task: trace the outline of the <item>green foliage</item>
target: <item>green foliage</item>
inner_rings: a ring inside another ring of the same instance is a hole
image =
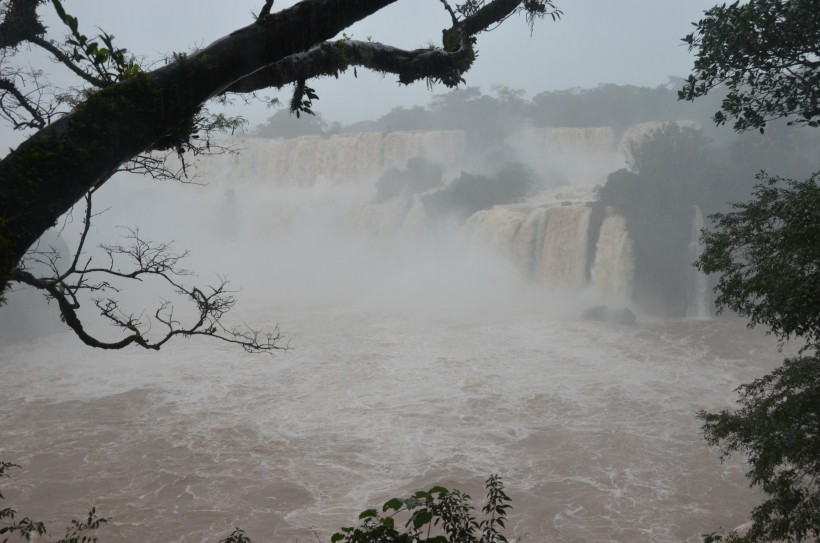
[[[33,535],[43,535],[47,532],[44,524],[26,517],[16,521],[17,511],[10,507],[0,509],[0,537],[3,538],[1,543],[7,543],[9,540],[9,536],[16,536],[22,539],[29,541]],[[12,468],[19,468],[18,465],[0,460],[0,478],[6,478],[10,477],[8,471]],[[0,500],[5,499],[2,493],[0,493]]]
[[[462,130],[466,132],[468,152],[476,156],[486,156],[490,153],[504,147],[507,136],[525,126],[531,126],[533,115],[533,106],[525,97],[523,91],[502,86],[494,86],[491,94],[483,94],[478,87],[464,87],[446,93],[434,95],[430,103],[426,107],[396,108],[375,121],[359,123],[345,128],[346,132],[369,131],[438,130]]]
[[[714,532],[707,534],[702,534],[703,543],[751,543],[751,539],[748,537],[739,535],[735,532],[726,533],[721,531],[719,532]]]
[[[246,536],[244,531],[237,527],[229,536],[219,542],[222,543],[251,543],[251,539]]]
[[[696,55],[693,73],[679,92],[680,99],[691,100],[705,95],[721,84],[730,90],[722,102],[721,110],[714,114],[714,121],[720,125],[732,120],[737,131],[755,128],[762,130],[770,120],[789,116],[792,123],[817,127],[820,120],[820,65],[817,55],[820,50],[820,0],[752,0],[745,3],[736,2],[715,7],[705,12],[705,17],[695,24],[695,31],[682,39]]]
[[[256,129],[256,134],[261,137],[270,138],[292,138],[304,136],[319,136],[324,135],[327,127],[325,122],[321,119],[321,115],[307,115],[303,117],[297,117],[288,109],[280,109],[263,124]]]
[[[573,89],[543,92],[534,96],[535,118],[538,125],[553,126],[572,126],[585,127],[612,126],[616,133],[621,133],[634,123],[682,118],[689,118],[677,103],[671,91],[665,87],[651,88],[627,85],[623,86],[611,84],[599,86],[593,89]]]
[[[751,512],[754,523],[749,535],[750,541],[815,541],[820,534],[820,413],[820,356],[815,353],[809,356],[787,359],[782,366],[765,376],[739,388],[739,410],[716,413],[699,412],[706,440],[712,445],[721,445],[723,459],[735,451],[747,454],[750,467],[747,475],[753,486],[760,486],[768,498]]]
[[[458,223],[465,220],[475,212],[498,205],[512,203],[529,194],[534,185],[532,171],[525,165],[518,163],[508,163],[498,173],[491,177],[464,173],[447,185],[435,191],[428,192],[421,197],[427,215],[433,219],[442,222],[455,219]]]
[[[45,524],[39,521],[35,521],[26,516],[16,521],[18,512],[10,507],[0,509],[0,543],[7,543],[10,536],[29,541],[35,536],[44,536],[48,533]],[[85,519],[71,521],[71,525],[66,529],[65,536],[55,543],[97,543],[95,532],[101,525],[106,523],[109,519],[97,515],[96,510],[93,506]],[[10,478],[8,471],[12,468],[20,468],[15,464],[0,460],[0,478]],[[2,493],[0,493],[0,500],[5,499]]]
[[[296,82],[293,95],[290,104],[290,111],[296,114],[297,119],[301,117],[301,113],[305,113],[311,115],[315,115],[312,109],[313,105],[313,101],[318,99],[318,96],[313,88],[307,86],[305,80],[302,79]]]
[[[140,69],[131,56],[127,55],[127,49],[116,47],[113,42],[114,36],[110,35],[103,31],[97,38],[99,42],[89,38],[80,32],[77,18],[66,13],[60,0],[51,0],[60,19],[69,29],[71,34],[66,40],[66,44],[72,47],[70,57],[73,62],[81,66],[88,65],[96,76],[102,81],[110,83],[130,78],[139,73]]]
[[[97,543],[98,539],[94,532],[102,525],[106,523],[109,519],[101,517],[96,514],[96,508],[92,507],[85,519],[78,520],[73,519],[70,526],[66,528],[65,537],[59,540],[58,543]]]
[[[629,232],[634,242],[636,300],[645,308],[659,313],[680,316],[685,314],[689,267],[691,263],[688,248],[690,242],[694,204],[706,209],[715,199],[716,187],[724,184],[723,173],[715,157],[715,150],[700,130],[691,127],[668,123],[642,141],[634,142],[629,151],[631,158],[631,170],[620,170],[609,175],[606,184],[597,191],[599,205],[612,207],[626,218]]]
[[[485,517],[478,521],[474,516],[470,496],[457,490],[451,490],[438,486],[426,491],[419,491],[407,499],[394,498],[384,503],[381,510],[369,509],[359,515],[360,525],[355,527],[345,527],[331,537],[331,543],[504,543],[508,540],[499,530],[504,528],[508,509],[511,508],[510,499],[504,491],[503,483],[498,475],[491,475],[485,483],[487,498],[482,510]],[[397,518],[407,518],[402,522],[397,522]]]
[[[418,194],[439,186],[442,182],[443,170],[439,164],[429,162],[421,157],[414,157],[407,161],[406,169],[402,170],[392,168],[384,173],[376,184],[376,203],[382,203],[402,194]]]
[[[418,491],[407,499],[393,498],[384,503],[380,510],[368,509],[359,514],[360,525],[355,527],[344,527],[331,537],[331,543],[507,543],[507,538],[503,535],[508,511],[512,506],[501,479],[498,475],[491,475],[485,482],[486,500],[482,508],[483,517],[479,520],[474,515],[470,496],[465,493],[436,486],[426,491]],[[0,543],[8,543],[10,536],[30,541],[33,536],[44,536],[48,533],[44,524],[26,517],[16,521],[17,512],[11,508],[0,509]],[[96,509],[92,508],[84,519],[72,520],[63,537],[55,543],[98,543],[97,530],[110,519],[97,515]],[[233,532],[218,543],[252,543],[250,539],[241,528],[235,528]],[[20,467],[12,463],[0,461],[0,478],[9,477],[8,470]],[[0,493],[0,500],[5,498]]]
[[[703,235],[705,249],[696,266],[708,273],[719,273],[717,303],[719,310],[729,309],[750,319],[750,325],[763,324],[782,341],[797,336],[814,346],[820,342],[820,210],[820,173],[802,181],[789,180],[760,173],[751,202],[734,204],[732,212],[713,215],[715,227]]]
[[[721,445],[723,457],[735,452],[745,453],[749,462],[748,479],[766,493],[766,500],[752,511],[753,525],[748,537],[749,541],[815,541],[820,532],[820,363],[817,353],[820,337],[820,244],[820,200],[819,173],[800,182],[759,172],[751,201],[734,204],[730,212],[713,214],[714,227],[701,236],[705,249],[696,264],[703,271],[719,274],[716,289],[719,312],[728,309],[748,318],[750,326],[762,324],[782,342],[797,337],[811,354],[788,360],[772,373],[738,389],[740,409],[715,414],[700,412],[705,436],[710,445]],[[684,40],[696,54],[695,69],[680,92],[681,99],[694,100],[723,83],[729,91],[714,119],[719,125],[733,120],[735,130],[762,129],[773,119],[788,118],[788,123],[817,127],[820,116],[820,63],[816,60],[820,39],[820,2],[816,0],[752,0],[742,5],[738,2],[712,8]],[[803,152],[798,145],[790,145],[794,153],[772,160],[767,140],[759,140],[755,145],[732,152],[733,158],[749,167],[774,167],[783,172],[800,171],[817,161],[816,143]]]

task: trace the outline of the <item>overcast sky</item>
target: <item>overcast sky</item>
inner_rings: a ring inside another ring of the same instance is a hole
[[[715,5],[715,0],[556,0],[564,15],[560,21],[541,20],[531,36],[523,17],[510,20],[496,30],[479,37],[479,58],[466,77],[467,84],[488,90],[495,84],[524,89],[529,97],[542,91],[577,87],[588,88],[603,83],[655,86],[666,83],[669,76],[686,76],[693,60],[681,40],[705,9]],[[65,9],[78,17],[83,32],[90,35],[99,27],[116,36],[117,42],[136,54],[155,60],[172,51],[187,51],[203,46],[252,21],[252,15],[264,3],[260,0],[142,0],[138,2],[119,0],[64,0]],[[396,107],[427,103],[431,93],[423,83],[401,88],[393,75],[381,76],[359,70],[358,80],[349,72],[339,80],[327,79],[313,83],[320,98],[316,108],[326,120],[347,123],[374,118]],[[450,22],[438,0],[401,0],[370,19],[351,28],[347,33],[355,39],[371,39],[402,47],[415,48],[432,42],[440,43],[441,30]],[[242,110],[253,126],[274,113],[260,104]],[[46,8],[42,8],[49,25],[61,36],[63,32],[55,18]],[[294,4],[297,0],[276,0],[274,10]],[[446,92],[444,87],[432,89],[434,93]]]

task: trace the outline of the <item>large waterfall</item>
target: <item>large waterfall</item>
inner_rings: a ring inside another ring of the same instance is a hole
[[[631,242],[622,222],[616,217],[607,217],[598,234],[590,233],[594,185],[605,182],[607,173],[623,164],[610,128],[541,128],[523,130],[508,137],[507,144],[513,151],[511,158],[530,166],[542,187],[521,201],[496,205],[473,214],[463,225],[454,225],[463,238],[488,244],[511,261],[527,277],[537,283],[555,289],[575,291],[592,283],[600,297],[627,299],[632,288]],[[208,161],[206,182],[233,183],[238,180],[271,186],[312,188],[327,183],[356,190],[361,203],[351,209],[350,220],[361,229],[386,238],[413,231],[416,235],[431,228],[419,195],[405,194],[382,203],[372,202],[374,182],[388,169],[405,167],[409,159],[417,156],[442,166],[444,186],[465,171],[471,171],[480,160],[469,156],[465,134],[459,131],[427,132],[360,133],[333,136],[267,140],[245,139],[236,144],[242,151],[238,156],[219,156]],[[286,221],[292,213],[278,208],[276,215]]]
[[[297,186],[310,187],[322,180],[331,180],[338,183],[371,182],[388,169],[404,167],[410,158],[423,156],[444,165],[445,172],[451,175],[458,171],[464,161],[465,135],[460,131],[441,131],[437,132],[406,132],[374,133],[366,132],[325,137],[309,136],[290,139],[240,139],[231,144],[239,153],[214,156],[203,161],[201,169],[210,182],[234,184],[238,182],[271,182],[280,186]]]

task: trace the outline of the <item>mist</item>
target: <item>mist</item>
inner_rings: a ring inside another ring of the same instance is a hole
[[[501,473],[513,498],[512,535],[539,541],[698,541],[705,527],[742,525],[758,496],[747,487],[741,462],[720,463],[702,441],[693,412],[731,405],[732,390],[775,364],[778,345],[735,320],[712,316],[710,279],[692,272],[699,231],[710,213],[749,195],[748,158],[764,149],[775,165],[814,168],[811,135],[786,139],[710,138],[704,128],[710,106],[681,115],[672,88],[605,87],[543,94],[531,100],[506,88],[487,96],[473,89],[436,97],[427,107],[399,108],[365,123],[334,125],[310,120],[311,135],[292,137],[292,119],[277,114],[245,136],[223,142],[238,152],[189,160],[191,184],[168,183],[120,174],[94,194],[95,215],[86,257],[106,263],[96,245],[120,243],[127,228],[139,227],[140,237],[187,251],[185,284],[209,284],[227,276],[237,301],[225,324],[280,329],[289,350],[255,357],[206,338],[174,341],[157,353],[89,351],[63,329],[52,307],[13,292],[0,317],[16,321],[0,352],[8,376],[1,382],[3,454],[26,466],[16,481],[15,505],[57,526],[93,502],[114,519],[100,537],[135,541],[147,526],[163,541],[205,541],[240,524],[254,539],[327,538],[336,528],[355,522],[357,511],[438,483],[480,495],[480,484],[489,473]],[[177,319],[196,318],[174,290],[148,281],[119,285],[122,309],[149,320],[160,300],[173,300]],[[82,213],[76,209],[46,241],[68,255],[77,247]],[[84,304],[87,327],[100,337],[115,338],[117,333]],[[593,118],[557,116],[568,109],[600,112]],[[661,104],[648,115],[650,98]]]

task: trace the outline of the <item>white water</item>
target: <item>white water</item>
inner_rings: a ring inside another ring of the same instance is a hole
[[[118,212],[98,218],[98,234],[140,220],[145,236],[165,240],[169,232],[195,255],[192,264],[205,278],[224,270],[243,288],[235,321],[259,326],[279,323],[295,349],[273,357],[245,355],[228,345],[200,340],[175,342],[160,353],[94,351],[65,334],[43,338],[36,344],[0,345],[0,457],[24,465],[2,489],[9,503],[26,515],[47,521],[55,534],[95,503],[112,521],[99,535],[107,541],[216,541],[239,525],[256,541],[291,541],[319,536],[325,542],[336,528],[353,523],[360,510],[435,484],[461,488],[480,498],[485,476],[500,472],[514,501],[510,530],[533,541],[599,541],[652,542],[697,541],[700,533],[743,523],[758,498],[743,478],[744,467],[736,462],[721,463],[700,439],[695,410],[730,407],[734,388],[773,367],[780,358],[769,339],[749,332],[739,322],[652,321],[640,316],[634,328],[581,320],[584,293],[552,291],[526,281],[508,258],[463,232],[432,237],[419,223],[417,206],[392,203],[402,218],[392,235],[364,235],[361,224],[387,224],[392,211],[362,204],[373,196],[372,185],[342,183],[319,171],[318,180],[294,173],[304,181],[272,180],[260,154],[255,164],[234,163],[240,183],[226,178],[208,187],[162,186],[124,180],[102,190],[100,208],[119,203]],[[491,209],[481,221],[496,221],[495,234],[527,255],[533,268],[565,240],[578,239],[587,214],[581,193],[568,190],[550,199]],[[597,285],[609,274],[628,276],[628,238],[615,216],[605,219],[596,260]],[[544,224],[556,217],[572,226],[550,236],[526,225]],[[581,274],[573,251],[563,273],[572,282]],[[628,283],[618,280],[610,290],[620,294]],[[152,296],[132,295],[137,308]]]
[[[615,299],[628,302],[632,294],[633,286],[634,262],[632,242],[626,229],[626,221],[623,217],[611,213],[611,209],[607,209],[607,214],[602,224],[597,246],[595,261],[591,271],[592,284],[597,294],[605,299]]]
[[[510,530],[533,541],[695,541],[698,533],[741,524],[756,500],[735,461],[720,465],[716,451],[709,451],[699,436],[694,411],[726,407],[733,387],[760,374],[777,357],[767,341],[732,323],[671,322],[624,328],[580,321],[575,315],[532,309],[514,312],[488,307],[474,318],[440,318],[351,307],[329,307],[312,311],[276,310],[276,316],[297,348],[276,358],[244,356],[231,347],[205,342],[178,342],[159,355],[130,352],[112,354],[86,350],[69,336],[52,336],[35,347],[7,346],[0,354],[5,373],[0,390],[1,455],[25,466],[4,488],[10,504],[57,529],[95,503],[114,522],[102,532],[106,541],[139,541],[148,531],[155,541],[214,541],[238,524],[259,542],[312,538],[311,527],[326,541],[332,530],[355,521],[355,513],[392,497],[437,484],[465,489],[479,497],[481,480],[492,472],[502,473],[515,504]],[[270,307],[248,310],[244,317],[256,323],[273,321]]]
[[[500,206],[476,213],[467,222],[465,230],[494,247],[507,256],[523,271],[537,282],[552,288],[576,290],[586,283],[588,229],[590,220],[590,208],[582,205],[560,206],[554,201],[547,203],[540,202]]]
[[[708,278],[706,274],[700,270],[693,267],[690,274],[691,282],[687,311],[687,317],[699,319],[707,319],[712,315],[709,308],[710,302],[710,295]],[[701,209],[696,204],[693,208],[693,215],[691,236],[691,240],[689,244],[690,261],[693,262],[699,258],[703,252],[703,247],[700,241],[701,232],[705,227],[704,218]]]

